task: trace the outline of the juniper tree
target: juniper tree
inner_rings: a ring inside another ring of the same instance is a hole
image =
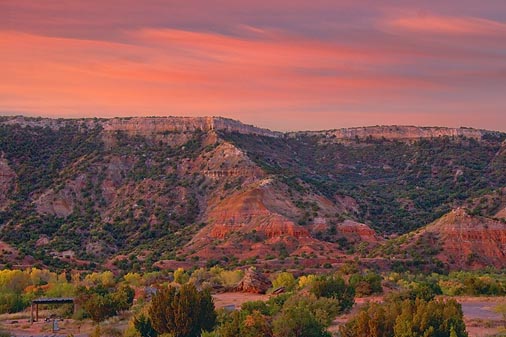
[[[208,331],[212,329],[216,320],[216,315],[213,300],[209,291],[198,291],[193,284],[185,284],[178,289],[174,287],[170,287],[162,289],[153,297],[151,305],[148,311],[153,327],[159,334],[169,333],[176,337],[199,337],[202,331]]]

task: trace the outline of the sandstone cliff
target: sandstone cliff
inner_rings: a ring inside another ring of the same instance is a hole
[[[408,140],[443,137],[457,137],[461,136],[480,140],[485,135],[497,136],[503,134],[500,132],[470,128],[428,127],[406,126],[378,126],[356,127],[317,131],[300,131],[284,133],[248,125],[232,119],[220,117],[131,117],[104,119],[65,119],[31,118],[18,116],[14,117],[5,117],[0,123],[6,125],[15,125],[35,127],[48,127],[54,129],[60,128],[71,122],[77,122],[83,126],[90,127],[101,126],[105,132],[123,131],[129,134],[146,136],[174,132],[179,133],[201,131],[205,132],[214,131],[233,132],[271,137],[296,137],[302,135],[312,135],[323,136],[329,139],[346,140],[365,139],[369,137],[376,139],[386,138],[387,139]]]
[[[307,135],[315,135],[324,136],[329,139],[344,140],[366,139],[371,136],[374,139],[409,140],[413,140],[426,138],[449,137],[455,137],[462,136],[479,140],[486,134],[500,134],[497,132],[467,128],[428,127],[404,126],[372,126],[368,127],[362,127],[346,128],[324,131],[313,131],[289,133],[289,137],[295,137],[302,134]]]
[[[142,135],[144,136],[156,134],[174,132],[217,131],[236,132],[246,134],[252,134],[271,137],[280,137],[282,133],[256,127],[251,125],[247,125],[235,120],[218,117],[136,117],[132,118],[113,118],[101,123],[105,132],[124,131],[132,135]]]
[[[427,227],[423,232],[435,234],[438,239],[441,251],[437,256],[443,261],[448,263],[454,267],[467,268],[480,268],[488,266],[493,266],[498,268],[502,268],[506,267],[506,223],[483,217],[469,215],[464,209],[460,208],[452,211]]]

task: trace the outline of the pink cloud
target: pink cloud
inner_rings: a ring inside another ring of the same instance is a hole
[[[468,17],[459,17],[435,15],[423,13],[416,15],[412,15],[390,18],[385,22],[385,26],[392,29],[423,33],[439,34],[462,35],[502,35],[506,34],[506,23],[499,22],[480,18]]]
[[[271,36],[265,39],[247,39],[208,33],[152,29],[135,32],[133,43],[122,43],[49,37],[13,32],[0,31],[0,45],[5,52],[0,55],[0,63],[5,70],[0,89],[19,99],[1,103],[3,109],[27,108],[51,110],[57,112],[71,112],[94,109],[117,110],[122,106],[131,111],[142,109],[157,113],[179,111],[218,114],[222,111],[247,105],[248,109],[265,106],[282,107],[325,101],[329,103],[349,102],[366,93],[372,96],[391,90],[401,90],[406,87],[429,88],[434,84],[414,78],[367,74],[360,70],[365,66],[393,64],[400,61],[397,57],[377,51],[367,53],[362,50],[295,37]]]

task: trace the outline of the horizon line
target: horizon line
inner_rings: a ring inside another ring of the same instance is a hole
[[[441,125],[427,125],[405,124],[386,124],[364,125],[360,125],[344,127],[338,127],[327,129],[286,130],[288,131],[283,131],[277,130],[241,121],[243,120],[216,115],[211,116],[209,115],[198,116],[164,115],[130,116],[96,117],[98,116],[88,117],[54,117],[26,115],[21,114],[7,115],[0,113],[0,119],[5,118],[47,119],[48,120],[76,120],[102,120],[125,119],[171,118],[190,119],[198,119],[213,118],[233,121],[248,126],[276,133],[288,134],[293,133],[308,133],[327,132],[340,130],[361,129],[367,129],[385,127],[403,127],[410,128],[433,129],[447,129],[451,130],[466,129],[472,130],[506,134],[506,131],[504,131],[467,126],[460,126],[456,127]]]

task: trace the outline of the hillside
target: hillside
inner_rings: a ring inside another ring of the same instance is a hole
[[[326,264],[337,264],[381,246],[388,235],[405,233],[420,228],[459,206],[468,207],[476,214],[488,217],[499,216],[506,206],[504,197],[506,160],[505,134],[475,129],[423,128],[395,126],[346,129],[317,132],[279,133],[217,117],[190,118],[168,117],[64,120],[16,117],[1,117],[0,125],[0,239],[5,247],[0,256],[2,263],[22,266],[32,259],[52,268],[99,268],[103,265],[124,270],[150,269],[156,266],[173,266],[184,263],[201,264],[263,264],[276,266],[285,264],[315,266]]]
[[[389,241],[383,246],[377,248],[373,255],[393,258],[398,261],[403,260],[411,260],[421,264],[432,262],[437,262],[440,266],[445,265],[457,270],[482,269],[486,267],[493,267],[501,269],[506,267],[506,222],[477,215],[472,215],[463,208],[456,208],[430,224],[418,230]]]
[[[385,138],[391,134],[390,127],[388,133],[381,135],[376,132],[364,138],[339,139],[327,136],[329,132],[291,134],[283,139],[236,134],[229,134],[222,136],[246,152],[253,161],[267,172],[276,176],[294,189],[309,191],[322,195],[331,200],[341,200],[346,197],[354,206],[354,212],[346,214],[370,224],[380,232],[401,233],[418,228],[433,221],[470,198],[490,193],[505,185],[504,176],[505,168],[504,135],[469,129],[459,131],[470,135],[432,137],[432,133],[425,133],[431,137],[404,140]],[[404,127],[394,127],[405,137]],[[459,133],[451,129],[446,129],[449,135]],[[474,138],[478,134],[482,135],[480,139]]]
[[[441,260],[461,269],[472,268],[476,269],[491,266],[502,268],[506,267],[506,223],[478,216],[469,215],[464,209],[456,209],[430,225],[425,230],[426,233],[434,233],[438,238],[441,251],[438,256]]]

